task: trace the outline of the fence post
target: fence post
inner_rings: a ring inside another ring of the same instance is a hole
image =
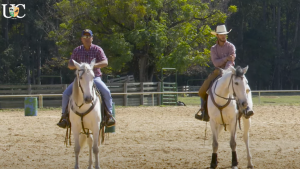
[[[32,92],[31,91],[31,84],[29,84],[27,88],[29,96]]]
[[[140,96],[140,105],[144,105],[144,96],[142,93]],[[140,92],[142,92],[143,94],[144,90],[144,84],[142,81],[140,84]]]
[[[152,106],[154,106],[154,94],[152,92]]]
[[[126,106],[127,106],[128,102],[127,104],[127,94],[124,94],[123,99],[123,105]],[[127,83],[124,83],[124,85],[123,92],[126,93],[127,93]]]
[[[157,105],[160,106],[161,104],[161,94],[157,94]],[[157,92],[161,92],[161,82],[157,82]]]
[[[67,88],[67,84],[64,84],[63,86],[63,90],[64,92]]]
[[[260,91],[258,92],[259,94],[259,104],[261,104],[260,97]]]
[[[39,108],[43,108],[43,95],[41,93],[39,96],[39,105],[38,103]]]

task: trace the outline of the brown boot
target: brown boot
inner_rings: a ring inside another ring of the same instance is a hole
[[[107,111],[106,118],[106,125],[107,127],[111,127],[115,125],[116,121],[114,117],[113,118],[112,113],[108,112]]]
[[[69,125],[69,123],[67,113],[63,113],[60,120],[57,124],[59,127],[64,128],[68,127]]]
[[[205,99],[204,101],[201,97],[201,107],[199,111],[195,114],[195,118],[199,120],[208,122],[209,121],[209,117],[207,111],[207,103]],[[199,115],[199,112],[201,112],[201,115]]]

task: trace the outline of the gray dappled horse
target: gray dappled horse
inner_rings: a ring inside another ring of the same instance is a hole
[[[223,75],[218,79],[214,82],[209,90],[208,103],[208,111],[210,118],[210,124],[213,136],[213,141],[212,146],[213,150],[211,163],[210,166],[211,169],[215,169],[217,165],[218,137],[220,132],[223,128],[227,129],[228,128],[230,132],[230,146],[232,150],[232,169],[237,169],[238,162],[237,158],[236,149],[236,131],[238,116],[237,104],[241,110],[247,109],[249,106],[253,107],[252,101],[251,94],[245,74],[248,70],[248,66],[244,68],[237,67],[237,69],[230,67],[228,69],[224,70],[221,69]],[[249,130],[251,123],[251,119],[243,117],[244,127],[244,141],[246,145],[248,162],[248,168],[253,168],[252,159],[249,148]]]
[[[87,141],[89,148],[89,165],[88,169],[92,169],[92,150],[95,157],[95,168],[100,169],[99,164],[99,155],[100,135],[99,128],[100,130],[101,114],[100,101],[98,97],[94,88],[94,74],[93,69],[95,62],[94,58],[91,63],[92,64],[82,63],[80,64],[73,60],[74,64],[76,67],[76,77],[73,84],[73,89],[72,94],[69,101],[70,114],[71,130],[73,134],[75,142],[75,169],[79,169],[78,158],[80,150],[85,144]]]

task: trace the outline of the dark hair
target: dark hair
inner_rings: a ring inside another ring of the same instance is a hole
[[[245,74],[244,73],[243,69],[239,66],[237,66],[236,69],[236,76],[241,77]]]

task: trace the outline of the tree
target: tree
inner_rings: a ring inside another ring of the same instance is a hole
[[[298,87],[294,84],[300,83],[298,74],[300,67],[299,43],[297,43],[299,36],[299,17],[300,1],[296,0],[278,1],[280,0],[268,0],[264,1],[254,0],[246,0],[244,1],[232,0],[230,5],[238,5],[239,11],[231,16],[228,21],[229,26],[236,30],[232,32],[230,36],[234,44],[237,44],[237,58],[236,63],[244,65],[251,65],[247,75],[251,87],[255,89],[294,89]]]
[[[53,10],[57,11],[57,18],[60,19],[60,25],[58,30],[54,29],[49,34],[56,42],[59,48],[60,54],[64,57],[69,57],[76,44],[79,44],[80,31],[86,28],[93,30],[94,34],[94,43],[103,47],[106,54],[109,58],[109,65],[108,69],[104,70],[108,73],[126,71],[133,72],[136,80],[143,82],[152,81],[153,74],[158,71],[163,67],[175,67],[179,72],[183,72],[190,66],[199,64],[205,66],[209,60],[209,48],[216,41],[210,33],[211,30],[209,26],[224,22],[229,14],[236,11],[236,6],[230,6],[227,14],[222,12],[224,5],[223,1],[209,1],[205,3],[200,0],[128,0],[124,1],[114,0],[107,0],[103,1],[91,0],[84,1],[74,0],[70,1],[65,0],[55,4]]]

